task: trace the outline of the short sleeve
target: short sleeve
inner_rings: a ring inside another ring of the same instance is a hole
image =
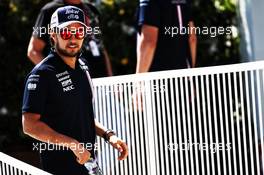
[[[44,111],[47,94],[48,84],[48,77],[43,72],[37,71],[36,73],[32,73],[28,76],[26,80],[24,92],[22,109],[22,113],[28,112],[40,114],[43,114],[43,110]]]
[[[48,29],[49,31],[48,25],[50,21],[50,17],[48,17],[47,11],[42,9],[39,14],[35,23],[34,28],[33,26],[33,31],[32,36],[33,36],[37,38],[41,39],[45,41],[46,41],[48,37],[49,39]]]
[[[138,26],[143,26],[141,25],[145,24],[158,27],[160,26],[160,9],[157,0],[140,0],[140,2],[138,12]]]

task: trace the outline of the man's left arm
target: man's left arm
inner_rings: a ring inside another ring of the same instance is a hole
[[[110,132],[110,133],[106,135],[107,139],[111,145],[121,153],[121,154],[118,158],[118,160],[124,160],[128,155],[128,148],[126,143],[115,135],[114,133]],[[95,121],[96,134],[99,136],[103,138],[107,131],[107,129],[101,124],[97,121]]]
[[[196,60],[197,44],[197,38],[195,33],[195,29],[194,22],[192,21],[189,22],[190,31],[191,31],[189,35],[189,42],[190,50],[192,61],[192,68],[194,68],[196,64]]]

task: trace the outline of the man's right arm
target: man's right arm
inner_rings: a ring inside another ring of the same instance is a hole
[[[69,148],[75,148],[71,150],[76,154],[77,160],[80,164],[83,164],[88,161],[90,157],[90,152],[85,149],[80,147],[81,144],[76,140],[72,138],[57,132],[51,128],[46,124],[39,119],[41,118],[40,114],[30,113],[25,112],[27,113],[23,113],[22,118],[22,120],[23,132],[28,135],[34,138],[43,142],[48,142],[54,144],[55,144]],[[71,147],[72,144],[77,145],[79,146],[77,146]]]
[[[34,36],[31,36],[31,38],[28,46],[27,55],[31,61],[35,64],[37,64],[42,61],[43,57],[44,59],[43,52],[44,48],[46,45],[46,44],[43,40],[38,38]]]
[[[158,38],[158,28],[154,26],[146,25],[144,24],[141,29],[141,33],[139,35],[138,33],[137,44],[137,62],[136,73],[139,73],[148,72],[152,63],[156,47]]]

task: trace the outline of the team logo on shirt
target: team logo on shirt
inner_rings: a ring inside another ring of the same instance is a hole
[[[37,86],[37,84],[35,83],[28,83],[27,88],[29,90],[35,90]]]
[[[28,81],[29,82],[38,82],[40,77],[40,75],[37,75],[33,74],[29,76]]]
[[[29,76],[27,82],[27,89],[30,90],[35,90],[37,87],[37,85],[39,81],[40,75],[37,75],[33,74]]]
[[[63,72],[58,74],[56,74],[56,78],[57,77],[59,82],[61,83],[63,90],[63,92],[67,92],[72,90],[75,89],[75,88],[71,79],[68,71]]]

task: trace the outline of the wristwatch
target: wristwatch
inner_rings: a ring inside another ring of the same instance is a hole
[[[109,137],[110,139],[109,135],[110,133],[114,135],[115,135],[115,132],[113,131],[114,130],[108,129],[104,132],[103,137],[106,143],[110,142],[109,141]]]

